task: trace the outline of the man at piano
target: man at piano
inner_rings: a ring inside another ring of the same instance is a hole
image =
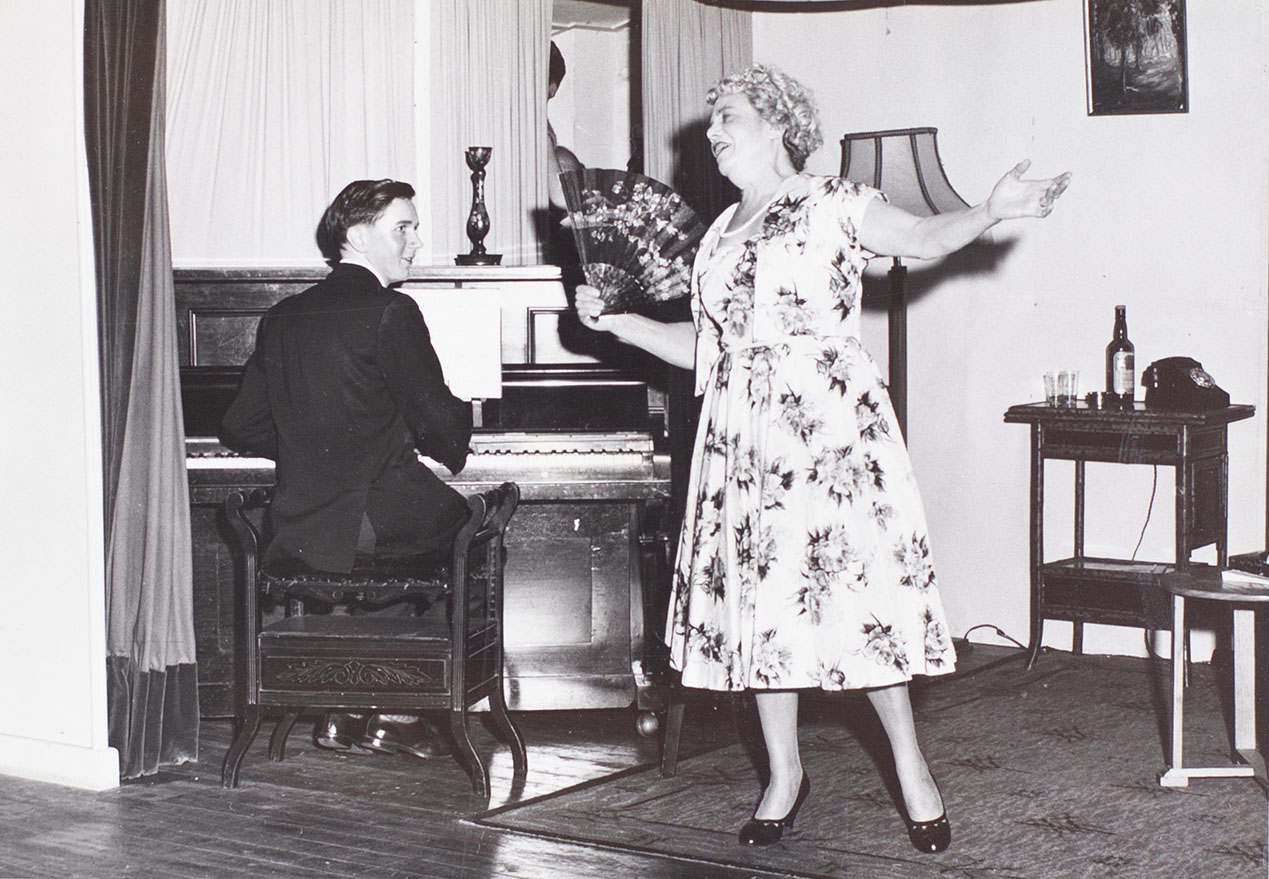
[[[276,460],[276,488],[266,524],[265,569],[307,568],[346,574],[358,555],[414,555],[447,546],[470,513],[466,500],[419,460],[419,451],[457,474],[465,465],[472,428],[471,405],[450,393],[423,318],[414,300],[391,287],[407,278],[412,258],[421,245],[411,185],[388,179],[353,181],[327,207],[316,230],[317,244],[333,270],[318,284],[273,306],[259,324],[255,350],[246,365],[240,389],[224,420],[222,440],[233,449]],[[427,718],[404,715],[356,715],[328,711],[314,732],[317,745],[352,753],[402,751],[422,758],[449,754],[450,744]]]

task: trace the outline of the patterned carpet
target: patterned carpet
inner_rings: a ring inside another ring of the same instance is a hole
[[[735,833],[761,794],[757,773],[744,748],[735,742],[680,762],[677,777],[663,780],[654,768],[634,770],[480,816],[479,823],[532,834],[802,877],[940,877],[1034,879],[1053,877],[1265,877],[1268,816],[1265,790],[1252,779],[1195,779],[1184,789],[1161,789],[1156,779],[1165,765],[1168,665],[1140,659],[1053,654],[1045,654],[1029,673],[1016,653],[974,672],[913,687],[914,707],[926,755],[943,791],[953,827],[953,847],[940,856],[919,855],[909,845],[894,803],[897,796],[879,727],[865,701],[853,695],[805,699],[800,744],[813,788],[792,832],[776,846],[754,850],[736,844]],[[1196,664],[1186,702],[1186,764],[1217,765],[1227,761],[1228,747],[1220,669]]]

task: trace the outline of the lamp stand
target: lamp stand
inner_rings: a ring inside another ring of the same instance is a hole
[[[905,285],[907,269],[896,256],[888,273],[890,291],[888,307],[888,386],[892,404],[901,433],[906,440],[907,416],[907,311]]]
[[[918,217],[925,217],[967,209],[969,204],[955,192],[947,178],[938,153],[935,127],[922,127],[879,131],[849,133],[843,138],[841,176],[849,180],[865,183],[885,193],[890,203]],[[889,391],[899,428],[905,439],[907,431],[907,306],[905,292],[906,269],[899,258],[895,258],[889,274],[890,293],[889,312]]]

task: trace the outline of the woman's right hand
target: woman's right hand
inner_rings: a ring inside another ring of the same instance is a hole
[[[635,313],[603,313],[606,304],[595,287],[583,284],[576,288],[574,302],[579,321],[584,326],[592,330],[611,333],[621,343],[635,346],[675,366],[690,370],[694,364],[696,336],[691,320],[668,323]]]
[[[575,293],[575,308],[582,325],[590,329],[598,331],[608,331],[608,325],[612,320],[613,315],[606,315],[602,314],[605,304],[598,290],[592,286],[583,284],[577,286]]]

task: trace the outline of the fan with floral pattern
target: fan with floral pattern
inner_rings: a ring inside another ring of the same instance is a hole
[[[699,218],[675,191],[659,181],[634,172],[614,169],[584,168],[559,175],[569,213],[569,222],[587,283],[598,289],[605,303],[605,313],[627,312],[686,296],[689,292],[692,265],[698,245],[706,230]]]

